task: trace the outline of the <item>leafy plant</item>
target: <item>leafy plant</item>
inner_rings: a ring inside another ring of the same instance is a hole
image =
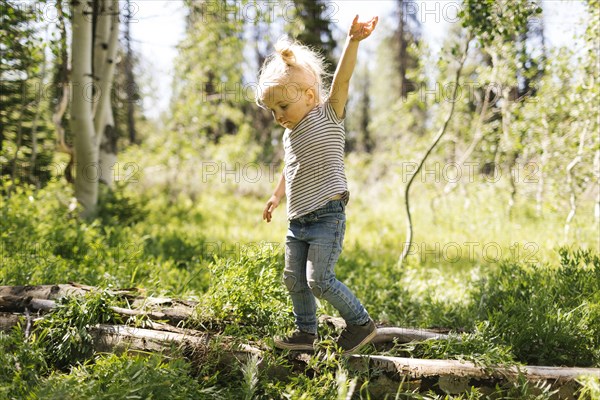
[[[37,346],[35,342],[27,339],[24,332],[23,327],[19,325],[8,332],[0,332],[0,398],[7,399],[19,399],[26,398],[26,394],[33,388],[39,385],[43,379],[44,375],[48,373],[49,369],[45,356],[43,347]]]
[[[42,398],[50,400],[71,399],[108,400],[117,399],[153,399],[210,400],[223,398],[220,390],[210,385],[203,386],[204,379],[195,380],[190,377],[191,369],[189,363],[181,359],[166,360],[161,355],[132,355],[124,354],[120,356],[110,354],[96,358],[92,362],[88,362],[73,368],[69,374],[56,373],[51,376],[33,392],[31,398]]]
[[[215,256],[215,260],[209,267],[211,274],[210,286],[197,308],[198,317],[201,322],[213,324],[226,333],[250,334],[256,337],[262,337],[273,334],[290,325],[291,320],[288,295],[281,280],[282,268],[281,255],[275,252],[275,247],[270,251],[262,251],[257,254],[252,255],[253,249],[247,248],[238,248],[234,256],[227,259]],[[270,244],[262,243],[258,248],[264,248]]]
[[[392,355],[399,352],[403,355],[407,354],[415,358],[438,359],[454,359],[471,361],[481,366],[510,365],[516,363],[511,347],[501,343],[490,328],[490,323],[486,321],[478,324],[475,331],[472,333],[459,335],[451,334],[447,340],[428,340],[421,342],[403,344],[395,346],[391,351]]]
[[[478,289],[474,294],[474,302],[479,318],[490,320],[490,331],[497,335],[500,342],[511,346],[517,359],[528,364],[584,366],[600,365],[600,351],[598,339],[600,335],[600,309],[598,299],[600,291],[600,258],[591,251],[578,250],[571,252],[564,248],[559,250],[562,262],[555,268],[548,266],[526,266],[516,263],[506,262],[482,280]]]
[[[56,308],[36,324],[36,329],[39,333],[38,342],[45,350],[48,362],[60,368],[65,368],[78,360],[81,361],[93,355],[93,337],[90,330],[97,324],[112,323],[120,322],[118,317],[111,311],[110,306],[114,301],[107,291],[90,292],[84,297],[66,297],[60,300]]]

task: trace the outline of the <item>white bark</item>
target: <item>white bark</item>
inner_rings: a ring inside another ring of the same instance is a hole
[[[596,188],[597,194],[596,201],[594,207],[594,213],[596,221],[600,221],[600,150],[596,150],[594,161],[594,174],[596,178]]]
[[[570,230],[570,225],[576,213],[577,208],[576,199],[576,185],[573,180],[573,176],[572,171],[582,160],[586,136],[588,127],[586,122],[581,133],[577,154],[569,164],[566,169],[567,177],[567,186],[570,196],[569,195],[570,210],[565,222],[564,231],[564,239],[567,243]]]
[[[104,10],[102,17],[105,31],[102,32],[101,43],[102,52],[98,62],[99,80],[99,100],[96,104],[95,117],[95,128],[96,134],[100,143],[98,166],[101,181],[112,187],[114,182],[113,178],[114,174],[113,169],[116,163],[116,138],[114,138],[114,118],[111,105],[112,95],[112,85],[114,78],[118,45],[119,24],[118,1],[114,0],[103,0]]]
[[[59,101],[56,107],[52,118],[57,134],[57,138],[56,142],[57,150],[64,153],[71,154],[72,150],[66,143],[65,138],[65,134],[64,129],[62,125],[62,118],[66,111],[68,106],[69,100],[69,88],[67,84],[63,83],[62,89],[62,93]]]
[[[67,36],[65,24],[65,17],[62,11],[61,1],[56,3],[56,8],[58,20],[58,26],[61,36],[61,49],[60,47],[61,57],[59,67],[61,91],[60,99],[55,108],[52,118],[53,123],[55,126],[57,134],[57,150],[72,155],[74,150],[66,144],[64,129],[62,125],[62,119],[68,107],[70,94],[67,74],[67,65],[69,64],[68,55],[66,48],[66,38]]]
[[[541,147],[542,153],[540,157],[539,174],[539,178],[537,183],[536,196],[536,215],[541,218],[543,214],[543,202],[545,182],[545,168],[548,162],[550,154],[550,142],[549,127],[546,114],[542,119],[542,132]]]
[[[497,391],[497,386],[512,382],[520,382],[523,378],[533,385],[540,383],[558,391],[558,398],[572,398],[579,387],[577,380],[584,376],[600,379],[600,368],[529,366],[478,365],[468,361],[406,358],[375,355],[350,354],[342,356],[348,359],[348,370],[363,376],[369,376],[369,390],[377,399],[397,393],[399,387],[408,385],[416,391],[426,391],[432,389],[440,389],[447,393],[457,394],[467,391],[472,387],[477,387],[483,393],[492,393]],[[203,363],[206,358],[206,353],[217,348],[219,353],[219,362],[223,368],[229,368],[253,357],[258,361],[258,366],[264,374],[283,380],[295,371],[302,370],[310,362],[311,356],[304,353],[290,352],[291,367],[267,364],[261,347],[252,344],[240,343],[231,337],[221,336],[216,337],[205,332],[170,327],[155,323],[151,326],[162,330],[141,328],[122,325],[112,325],[100,324],[87,328],[92,337],[95,351],[116,353],[133,352],[172,354],[174,348],[179,348],[192,363]],[[31,317],[4,312],[0,312],[0,331],[10,329],[20,321],[27,320],[29,326],[33,321]],[[311,357],[320,357],[320,352]]]
[[[111,188],[114,186],[115,178],[118,173],[115,169],[117,166],[116,141],[116,137],[114,118],[110,103],[111,99],[110,96],[106,96],[102,101],[109,104],[105,105],[106,114],[106,118],[98,134],[100,135],[99,160],[99,169],[101,176],[101,181]]]
[[[98,196],[97,162],[98,158],[98,143],[96,139],[92,110],[92,98],[91,89],[93,84],[91,55],[92,51],[92,11],[91,2],[83,1],[75,1],[73,5],[72,40],[72,86],[71,125],[74,135],[75,165],[76,174],[75,181],[75,196],[83,207],[82,216],[87,217],[95,214]]]
[[[422,359],[407,358],[373,355],[369,356],[351,355],[349,362],[349,369],[361,373],[368,373],[375,371],[384,372],[383,377],[387,377],[389,373],[396,378],[396,384],[388,379],[381,380],[376,378],[370,382],[370,386],[382,386],[387,387],[387,391],[394,393],[400,385],[405,385],[410,382],[418,383],[410,388],[417,390],[432,389],[437,388],[451,394],[463,393],[473,387],[478,387],[483,394],[491,394],[497,389],[496,385],[508,382],[519,382],[522,378],[534,385],[538,382],[548,386],[557,391],[558,398],[565,399],[573,399],[579,386],[577,380],[584,376],[600,378],[600,369],[596,368],[553,367],[539,366],[505,366],[499,365],[487,366],[477,365],[469,361]],[[427,380],[433,380],[434,384],[426,385]]]
[[[118,43],[119,21],[117,0],[101,0],[97,23],[96,50],[92,66],[92,46],[94,42],[92,35],[92,2],[74,1],[73,6],[73,23],[72,56],[73,60],[72,77],[72,128],[75,134],[75,195],[83,208],[82,217],[89,217],[95,215],[98,198],[98,183],[103,177],[106,161],[110,162],[115,157],[104,157],[100,160],[100,143],[108,124],[114,125],[111,113],[111,91],[115,68],[115,60]],[[96,73],[97,82],[92,81]],[[91,91],[95,87],[95,93]]]
[[[377,331],[377,335],[371,342],[375,344],[384,343],[392,343],[396,341],[400,343],[408,343],[412,341],[421,341],[433,339],[438,340],[447,340],[449,335],[423,329],[416,329],[400,327],[380,327]],[[333,317],[325,315],[319,316],[319,322],[323,324],[328,324],[336,329],[341,330],[346,327],[346,323],[344,319],[340,317]],[[2,293],[0,286],[0,294]]]
[[[510,221],[516,200],[517,186],[517,176],[516,159],[517,155],[511,140],[510,124],[512,117],[510,94],[511,86],[502,89],[501,122],[503,136],[500,139],[499,147],[504,147],[504,152],[507,157],[509,173],[510,194],[507,205],[507,216]],[[495,165],[500,165],[499,156],[501,152],[497,152]]]
[[[31,150],[30,169],[29,177],[31,181],[35,184],[37,189],[41,188],[40,187],[40,178],[37,174],[38,170],[36,166],[37,162],[38,145],[37,142],[37,129],[41,111],[40,99],[38,98],[36,101],[36,110],[34,115],[34,119],[32,123],[31,134],[32,146]],[[43,54],[42,67],[40,77],[40,84],[43,85],[45,84],[46,67],[47,62],[46,57],[46,53],[44,50]]]
[[[104,62],[107,58],[110,36],[112,19],[108,9],[110,0],[98,0],[98,12],[93,42],[94,44],[93,71],[95,84],[95,90],[100,90],[99,85],[100,79],[103,75],[105,67],[105,63]],[[93,105],[93,110],[95,116],[96,114],[99,103],[97,100]]]

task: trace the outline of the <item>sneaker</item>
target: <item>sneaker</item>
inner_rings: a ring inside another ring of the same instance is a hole
[[[345,354],[350,353],[369,343],[377,334],[377,329],[373,320],[369,317],[369,321],[364,325],[348,325],[342,332],[337,341],[337,345],[343,350]]]
[[[276,348],[290,350],[314,350],[314,344],[317,338],[317,334],[312,334],[298,330],[296,330],[290,335],[286,337],[274,337],[274,344]]]

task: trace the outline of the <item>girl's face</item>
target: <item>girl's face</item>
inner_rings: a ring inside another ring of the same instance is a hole
[[[289,129],[294,129],[299,122],[315,107],[316,101],[313,89],[302,89],[296,84],[289,84],[269,87],[266,91],[263,98],[263,103],[271,112],[276,122],[282,126]]]

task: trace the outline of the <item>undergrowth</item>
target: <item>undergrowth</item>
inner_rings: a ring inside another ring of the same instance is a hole
[[[248,249],[241,251],[240,257],[226,259],[217,257],[209,266],[211,276],[209,290],[200,298],[200,303],[197,307],[197,323],[206,328],[213,330],[218,330],[227,335],[234,335],[257,339],[267,337],[289,326],[291,316],[289,299],[281,281],[282,268],[281,255],[276,250],[254,254]]]
[[[489,330],[498,338],[497,343],[503,343],[510,346],[515,357],[523,363],[537,365],[600,366],[600,259],[598,255],[589,250],[581,250],[569,251],[562,247],[559,251],[561,261],[559,265],[525,265],[508,262],[504,263],[496,270],[480,280],[478,288],[473,295],[473,306],[478,319],[489,321]]]
[[[59,300],[55,309],[36,323],[36,341],[45,351],[47,362],[59,368],[64,369],[76,362],[85,360],[93,355],[93,349],[94,339],[91,331],[96,324],[117,324],[122,322],[120,317],[111,311],[110,306],[117,303],[107,291],[89,292],[83,297],[65,297]]]
[[[280,377],[266,372],[293,367],[286,354],[270,351],[270,338],[293,327],[290,299],[282,282],[284,221],[259,225],[262,202],[254,198],[241,198],[223,203],[221,212],[211,212],[224,199],[205,193],[196,199],[135,197],[123,188],[103,205],[96,220],[81,221],[69,210],[70,188],[55,182],[39,192],[20,187],[10,198],[2,198],[0,285],[63,283],[70,280],[101,287],[86,298],[64,298],[53,312],[33,324],[23,323],[9,332],[0,333],[0,399],[117,398],[168,399],[381,399],[373,382],[382,375],[356,374],[327,344],[338,332],[324,326],[319,329],[324,342],[303,372]],[[397,248],[389,236],[399,237],[396,231],[380,235],[375,223],[391,230],[392,222],[383,220],[368,223],[358,217],[359,212],[374,213],[357,202],[354,216],[349,216],[347,240],[337,268],[338,277],[354,290],[377,322],[388,325],[449,330],[451,339],[396,345],[386,354],[422,358],[468,360],[482,366],[534,364],[561,366],[600,367],[600,264],[597,249],[573,247],[540,248],[537,262],[507,256],[491,263],[484,258],[438,262],[414,254],[402,269],[396,267]],[[165,295],[196,300],[199,305],[193,322],[196,328],[233,338],[238,343],[252,343],[264,349],[263,357],[240,361],[233,369],[223,369],[222,354],[217,342],[197,364],[176,352],[168,356],[143,354],[119,355],[95,353],[92,327],[99,323],[122,323],[109,307],[118,304],[106,289],[135,286],[143,287],[149,295]],[[421,393],[403,384],[390,399],[484,399],[491,395],[473,387],[461,395],[450,396],[435,392]],[[521,381],[512,386],[497,388],[496,398],[550,399],[552,390]],[[580,400],[599,398],[599,379],[581,379]],[[337,315],[327,303],[319,303],[319,314]],[[440,237],[446,229],[432,224],[431,235]],[[498,245],[505,249],[512,243],[507,239]],[[472,235],[485,235],[479,226]]]

